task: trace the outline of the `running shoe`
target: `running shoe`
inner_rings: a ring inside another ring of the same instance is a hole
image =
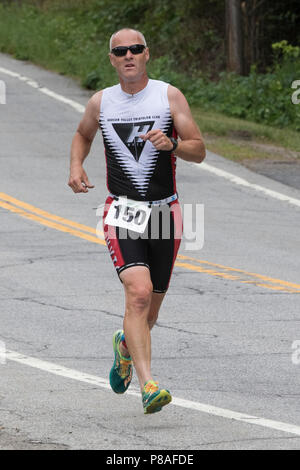
[[[171,402],[172,397],[169,391],[164,389],[159,389],[158,382],[152,381],[154,380],[150,380],[145,383],[143,392],[142,393],[142,400],[145,414],[155,413],[161,410],[163,406],[164,406]]]
[[[133,372],[132,362],[131,358],[126,358],[122,356],[119,349],[119,345],[122,339],[123,334],[124,334],[123,330],[119,330],[114,333],[113,338],[114,362],[113,366],[111,369],[109,377],[111,387],[114,392],[119,394],[123,394],[128,388],[131,382],[132,378],[132,370]]]

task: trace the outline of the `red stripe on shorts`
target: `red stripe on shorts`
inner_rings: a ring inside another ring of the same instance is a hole
[[[183,225],[181,209],[179,202],[176,200],[170,204],[173,219],[174,223],[174,252],[171,270],[167,288],[169,287],[169,285],[174,266],[178,251],[180,246],[183,230]]]
[[[113,226],[105,224],[105,219],[111,204],[114,199],[110,196],[106,199],[103,217],[103,227],[105,240],[113,262],[115,267],[117,269],[125,264],[116,234],[116,228]]]

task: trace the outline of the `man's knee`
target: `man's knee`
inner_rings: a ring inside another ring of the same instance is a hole
[[[133,309],[139,312],[143,311],[150,307],[153,289],[151,281],[146,283],[131,283],[126,286],[126,294],[127,306],[130,310]]]

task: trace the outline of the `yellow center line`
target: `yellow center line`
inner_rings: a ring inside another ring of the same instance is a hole
[[[20,216],[35,222],[37,222],[48,227],[73,235],[91,242],[100,244],[105,246],[105,241],[100,239],[95,236],[93,236],[67,226],[57,223],[51,221],[28,212],[20,208],[13,206],[8,203],[0,201],[0,207],[8,210]]]
[[[64,225],[70,226],[86,232],[96,234],[96,229],[61,217],[50,213],[36,207],[30,204],[26,203],[4,193],[0,192],[0,199],[6,202],[22,208],[33,213],[54,221],[56,221]],[[99,235],[104,236],[103,231],[97,231]]]
[[[250,277],[245,279],[246,276],[235,276],[219,271],[209,269],[199,266],[191,264],[186,263],[182,263],[177,261],[176,266],[188,269],[194,271],[211,275],[216,277],[220,277],[224,279],[232,280],[236,280],[242,283],[250,284],[274,290],[282,291],[292,293],[300,293],[300,284],[288,283],[287,282],[272,278],[254,274],[255,273],[247,273],[242,271]],[[267,280],[269,283],[263,283],[258,280],[262,278]],[[252,276],[257,277],[257,280],[253,280]],[[180,257],[180,255],[177,256]]]
[[[50,213],[41,209],[0,192],[0,207],[20,216],[43,225],[97,244],[105,245],[104,236],[103,232],[90,227]],[[232,280],[273,290],[292,293],[300,293],[300,284],[293,283],[247,271],[218,264],[179,254],[178,254],[175,266],[197,272],[229,280]]]
[[[232,273],[238,273],[238,278],[241,282],[254,283],[259,282],[254,280],[255,281],[246,280],[242,281],[243,278],[256,278],[257,280],[261,280],[277,284],[295,289],[300,290],[300,284],[293,283],[274,278],[268,276],[246,271],[241,269],[235,268],[230,267],[202,260],[197,259],[182,255],[178,255],[177,259],[178,258],[182,260],[187,260],[191,263],[196,263],[212,266],[218,268],[218,276],[222,271],[226,271],[225,272],[223,277],[230,279],[231,274],[226,274],[228,271]],[[233,275],[232,280],[237,277]],[[205,269],[204,267],[200,269]]]

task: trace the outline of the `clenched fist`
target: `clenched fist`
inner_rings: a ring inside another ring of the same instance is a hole
[[[149,131],[147,134],[138,136],[145,141],[149,140],[154,146],[157,150],[165,151],[169,151],[173,149],[173,144],[169,138],[159,129]]]
[[[79,166],[71,168],[69,180],[68,184],[76,194],[82,192],[86,193],[88,192],[88,188],[94,188],[94,184],[92,186],[85,171],[82,166]]]

